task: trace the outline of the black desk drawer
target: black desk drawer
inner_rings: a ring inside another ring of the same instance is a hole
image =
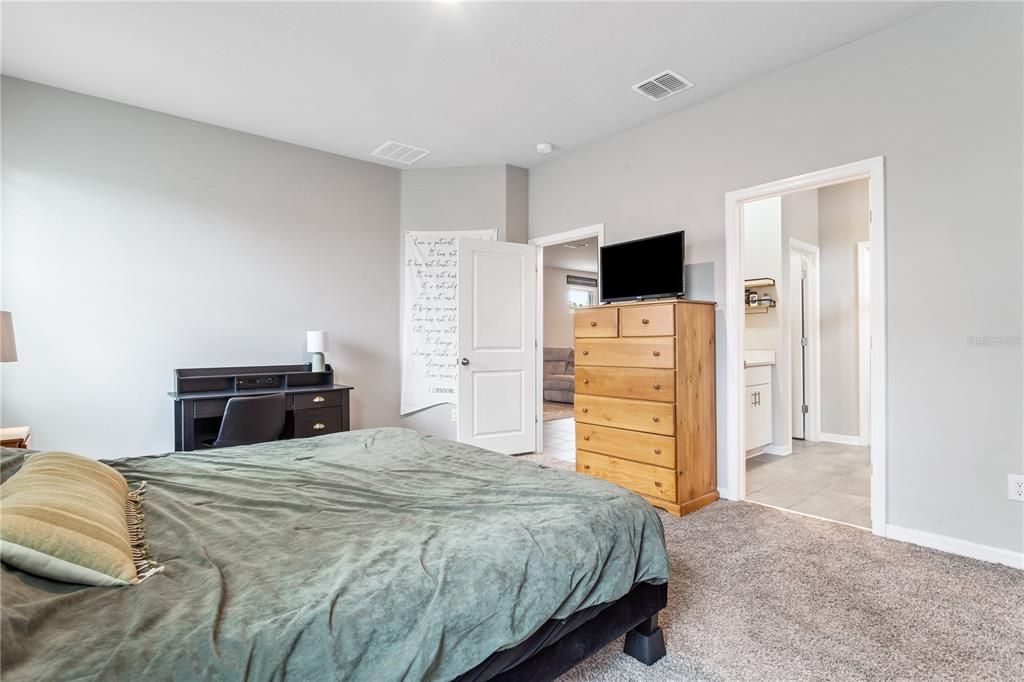
[[[336,406],[325,408],[295,410],[294,415],[294,436],[299,438],[338,432],[342,431],[342,410]]]
[[[296,393],[293,397],[294,402],[293,405],[295,410],[304,410],[318,408],[334,407],[342,404],[342,392],[335,390],[324,390],[326,391]]]
[[[222,399],[203,399],[194,401],[194,416],[198,418],[207,417],[220,417],[224,415],[228,399],[223,397]]]

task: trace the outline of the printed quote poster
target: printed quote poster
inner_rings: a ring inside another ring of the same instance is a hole
[[[458,323],[457,296],[457,238],[496,240],[496,229],[452,231],[406,231],[404,273],[403,348],[401,405],[400,413],[404,415],[444,403],[455,403],[458,373],[457,341]]]

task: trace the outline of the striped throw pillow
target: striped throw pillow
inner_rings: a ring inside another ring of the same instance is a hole
[[[132,492],[121,474],[107,465],[92,459],[64,452],[47,452],[29,456],[19,471],[0,486],[0,559],[8,565],[38,576],[69,583],[108,586],[134,584],[160,569],[150,558],[146,544],[142,505],[145,482]]]

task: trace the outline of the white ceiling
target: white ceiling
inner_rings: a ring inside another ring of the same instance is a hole
[[[608,3],[174,3],[3,2],[2,69],[5,74],[362,159],[389,138],[431,150],[416,168],[501,163],[530,167],[547,160],[533,149],[542,140],[556,144],[555,155],[638,125],[933,8],[935,3],[900,2]],[[670,67],[694,82],[695,88],[654,103],[629,89],[637,82]]]
[[[574,244],[583,244],[578,248],[570,248],[562,244],[554,245],[545,247],[543,252],[544,268],[552,267],[596,273],[598,269],[598,255],[597,238],[593,237],[589,239],[570,242]]]

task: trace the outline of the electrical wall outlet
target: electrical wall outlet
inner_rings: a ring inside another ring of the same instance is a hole
[[[1024,502],[1024,475],[1016,475],[1010,474],[1008,477],[1008,493],[1009,499]]]

